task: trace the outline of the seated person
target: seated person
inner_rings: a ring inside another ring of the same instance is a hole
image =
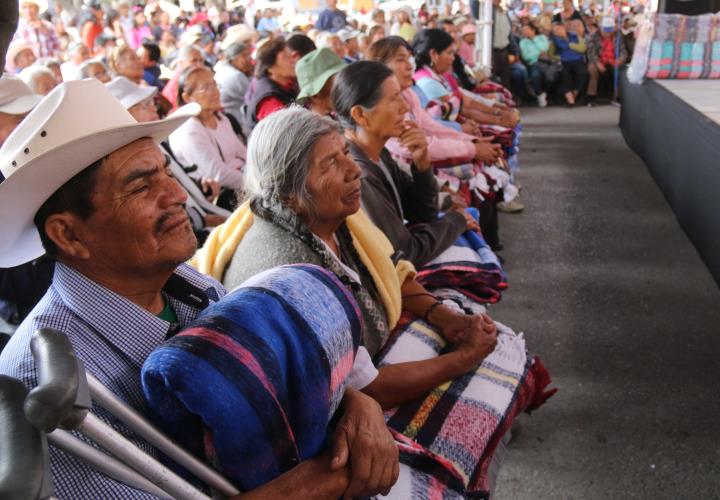
[[[345,63],[334,52],[327,48],[320,48],[308,54],[299,60],[296,66],[297,77],[300,90],[296,100],[298,104],[302,104],[312,111],[324,116],[329,115],[333,112],[331,93],[335,75],[345,67]]]
[[[166,120],[138,124],[102,84],[95,80],[67,82],[49,94],[0,150],[3,180],[0,184],[0,210],[18,215],[2,221],[0,228],[5,236],[0,243],[0,266],[19,265],[45,252],[57,261],[52,285],[39,304],[20,326],[0,355],[0,373],[21,379],[30,389],[37,384],[37,374],[30,348],[31,335],[40,327],[57,328],[68,336],[84,368],[123,401],[143,414],[145,409],[139,371],[147,356],[178,326],[193,321],[202,310],[225,294],[223,286],[183,264],[196,250],[196,241],[183,206],[187,195],[166,169],[166,158],[156,144],[190,116],[199,112],[197,104],[181,110]],[[357,432],[371,421],[384,422],[377,404],[357,391],[345,391],[341,426],[348,430],[331,445],[338,455],[332,469],[325,456],[307,461],[247,497],[266,498],[302,491],[309,497],[338,498],[347,488],[348,480],[357,481],[358,496],[382,484],[385,470],[372,464],[396,452],[387,445],[387,436]],[[55,491],[59,498],[149,498],[143,493],[111,479],[56,448],[49,447]],[[149,454],[157,456],[156,450],[100,407],[94,405],[93,412]],[[349,448],[352,466],[372,471],[360,477],[344,466]],[[68,132],[40,137],[37,128]],[[66,123],[79,113],[96,119]],[[38,151],[33,156],[22,154],[26,147]],[[41,175],[52,168],[54,176]]]
[[[249,125],[252,129],[258,122],[277,110],[282,109],[294,102],[298,92],[295,70],[296,59],[291,55],[290,46],[281,38],[277,38],[267,42],[258,49],[256,56],[255,77],[250,98],[247,101],[246,117]]]
[[[564,24],[555,23],[553,26],[552,44],[550,48],[550,53],[551,57],[557,57],[562,64],[561,77],[562,91],[568,106],[574,106],[578,95],[585,90],[585,86],[587,81],[587,67],[585,57],[586,47],[584,37],[579,37],[577,33],[573,32],[567,30]],[[582,26],[582,22],[578,23]]]
[[[35,94],[42,96],[46,95],[58,84],[52,72],[46,67],[38,65],[33,65],[21,71],[18,76],[21,79],[32,89]]]
[[[448,249],[466,229],[479,229],[476,222],[461,208],[451,210],[442,218],[438,218],[438,186],[433,173],[424,133],[415,123],[404,119],[410,108],[401,95],[401,87],[391,69],[376,61],[361,61],[347,67],[337,75],[332,95],[336,113],[344,126],[351,158],[362,168],[362,206],[372,221],[388,238],[396,250],[402,251],[406,259],[419,268]],[[412,153],[411,174],[401,170],[384,145],[393,136]]]
[[[517,124],[517,116],[511,111],[484,104],[467,93],[461,91],[457,85],[453,85],[449,77],[453,65],[455,53],[455,40],[451,35],[440,29],[429,29],[420,31],[412,42],[417,68],[414,78],[416,83],[428,100],[428,106],[440,106],[438,117],[448,120],[457,121],[459,117],[488,125],[498,125],[510,128]]]
[[[388,422],[398,442],[402,459],[397,492],[420,492],[411,498],[430,498],[421,485],[437,484],[435,492],[453,488],[459,498],[490,490],[491,477],[487,472],[497,446],[517,413],[537,407],[550,395],[542,391],[550,380],[541,364],[527,358],[523,339],[513,333],[495,344],[499,329],[481,308],[455,296],[468,312],[438,299],[417,283],[412,265],[398,257],[390,243],[360,209],[361,170],[349,157],[337,123],[302,108],[293,107],[275,113],[259,123],[249,141],[246,192],[249,198],[223,225],[215,229],[192,263],[202,271],[222,280],[228,289],[240,285],[234,293],[250,293],[268,273],[275,275],[280,265],[302,263],[321,266],[339,278],[356,299],[363,320],[362,344],[372,357],[379,375],[361,390],[374,398],[387,410]],[[232,305],[187,334],[203,337],[220,325],[235,339]],[[194,405],[193,415],[213,415],[213,430],[236,421],[238,411],[217,412],[201,403]],[[324,287],[311,284],[282,294],[272,293],[271,302],[305,296],[312,299]],[[284,313],[278,313],[275,334],[260,335],[262,344],[285,345]],[[301,317],[324,322],[329,311],[310,303]],[[503,366],[502,387],[484,383],[499,363]],[[217,363],[213,348],[196,354],[199,363]],[[189,417],[183,409],[173,415],[164,407],[159,409],[169,421]],[[418,328],[406,331],[408,315],[421,318],[410,323]],[[253,335],[269,330],[261,324],[249,329]],[[292,349],[292,361],[310,346]],[[233,463],[231,450],[224,450],[229,459],[220,466]],[[269,311],[269,306],[258,303],[254,310]],[[444,482],[452,475],[453,487]],[[162,378],[162,371],[152,370]],[[448,448],[447,442],[459,444]]]
[[[221,187],[236,191],[243,187],[243,169],[246,159],[246,148],[234,130],[230,121],[222,112],[219,90],[212,70],[204,66],[188,68],[183,74],[179,82],[179,104],[196,103],[201,106],[201,112],[197,117],[193,117],[171,134],[169,140],[170,146],[178,161],[184,165],[197,165],[198,169],[192,175],[197,178],[205,177],[213,179],[220,183]]]
[[[468,316],[438,302],[413,279],[414,270],[407,261],[400,261],[397,270],[391,259],[393,247],[360,209],[362,170],[348,157],[344,142],[334,121],[297,107],[275,113],[259,124],[250,139],[247,192],[249,198],[227,223],[228,228],[236,225],[247,233],[216,230],[196,258],[199,269],[221,278],[227,289],[232,289],[259,272],[281,265],[293,263],[311,263],[329,269],[351,286],[364,318],[363,345],[373,357],[382,349],[399,317],[401,307],[407,309],[436,327],[448,341],[458,344],[458,350],[426,361],[381,367],[377,378],[362,390],[379,401],[384,408],[392,408],[423,395],[431,389],[472,369],[493,349],[495,330],[488,316]],[[218,239],[222,231],[230,241],[220,249]],[[247,230],[248,223],[237,223],[244,218],[253,223]]]

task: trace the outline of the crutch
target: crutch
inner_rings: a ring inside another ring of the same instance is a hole
[[[82,362],[75,357],[70,342],[64,334],[52,329],[42,329],[35,332],[31,341],[31,348],[37,367],[39,385],[29,393],[25,401],[25,413],[29,421],[37,428],[48,434],[49,442],[58,447],[81,458],[94,467],[121,482],[161,497],[201,499],[208,498],[203,493],[153,458],[149,456],[90,412],[93,400],[107,410],[174,461],[221,495],[230,496],[238,494],[238,490],[218,473],[170,440],[84,370]],[[67,430],[76,430],[90,438],[114,456],[105,455],[70,434]]]

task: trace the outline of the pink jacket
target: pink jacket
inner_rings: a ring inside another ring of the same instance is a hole
[[[411,109],[407,118],[416,122],[426,134],[431,162],[453,159],[461,159],[468,160],[475,157],[475,147],[473,141],[473,136],[454,130],[435,121],[421,105],[419,99],[411,87],[401,92]],[[408,149],[401,146],[397,138],[391,138],[386,144],[387,149],[394,155],[408,160],[412,157]]]

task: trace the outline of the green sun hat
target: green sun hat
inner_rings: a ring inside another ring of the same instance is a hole
[[[327,48],[320,48],[309,53],[299,60],[296,65],[295,70],[298,83],[300,87],[300,91],[296,99],[297,102],[301,103],[306,99],[317,94],[321,91],[328,79],[343,69],[346,66],[342,59],[331,50]]]

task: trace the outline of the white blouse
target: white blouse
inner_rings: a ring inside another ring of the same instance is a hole
[[[180,163],[186,166],[197,165],[197,170],[189,174],[196,178],[207,177],[218,181],[222,187],[233,189],[241,189],[243,185],[243,176],[242,169],[246,161],[246,147],[236,135],[228,118],[219,113],[216,128],[212,129],[204,126],[197,117],[190,118],[170,135],[169,139],[170,147]]]

